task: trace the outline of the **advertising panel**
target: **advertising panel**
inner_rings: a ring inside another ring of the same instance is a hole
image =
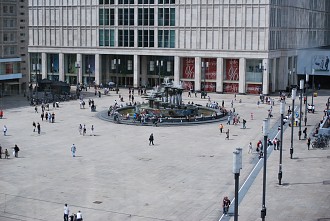
[[[246,93],[249,94],[260,94],[262,90],[262,85],[258,84],[247,84],[246,89]]]
[[[183,58],[183,78],[186,79],[194,79],[195,77],[195,58]]]
[[[239,59],[227,59],[226,62],[226,71],[225,80],[234,81],[239,81]]]
[[[239,84],[237,83],[224,83],[223,86],[223,92],[228,93],[238,93]]]

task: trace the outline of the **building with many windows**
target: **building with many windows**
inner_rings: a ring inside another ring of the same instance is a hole
[[[13,94],[18,93],[26,88],[26,84],[28,77],[28,13],[28,0],[1,0],[0,3],[0,91],[1,95]]]
[[[268,93],[284,89],[297,81],[297,63],[300,49],[315,48],[330,45],[330,2],[326,0],[297,0],[293,1],[277,0],[113,0],[74,0],[50,1],[29,0],[29,47],[31,80],[39,71],[43,78],[65,81],[73,85],[79,83],[89,84],[95,82],[96,84],[114,82],[121,86],[156,86],[166,77],[176,81],[181,81],[187,89],[203,90],[216,92],[239,93]]]

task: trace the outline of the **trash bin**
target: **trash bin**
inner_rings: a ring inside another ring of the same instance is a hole
[[[318,97],[316,96],[318,95],[316,91],[313,95],[314,97]]]

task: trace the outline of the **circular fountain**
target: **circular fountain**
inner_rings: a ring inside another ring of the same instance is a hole
[[[117,123],[136,125],[154,125],[158,126],[163,125],[163,126],[195,124],[208,123],[217,121],[227,114],[225,112],[218,109],[211,108],[196,104],[184,104],[182,100],[183,87],[181,83],[176,83],[170,82],[168,78],[165,78],[161,86],[156,87],[152,90],[148,90],[147,93],[142,96],[146,101],[146,102],[136,104],[135,106],[129,105],[117,108],[112,107],[107,111],[101,112],[98,116],[102,119]]]

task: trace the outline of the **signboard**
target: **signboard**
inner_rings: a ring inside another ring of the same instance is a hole
[[[330,66],[329,62],[330,56],[330,50],[324,50],[321,49],[317,50],[299,50],[298,53],[297,65],[297,69],[296,73],[299,75],[312,74],[314,68],[314,75],[330,76]]]
[[[204,62],[208,62],[208,68],[205,69],[205,79],[216,80],[217,63],[217,59],[215,58],[207,58],[203,59]]]
[[[210,92],[215,92],[216,90],[216,83],[214,82],[205,82],[205,91]],[[204,86],[204,82],[202,82],[202,89]]]
[[[195,58],[183,58],[183,78],[186,79],[194,79],[195,77]]]
[[[258,84],[247,84],[246,91],[247,94],[260,94],[262,90],[262,85]]]
[[[228,93],[238,93],[239,84],[237,83],[224,83],[223,86],[223,92]]]

